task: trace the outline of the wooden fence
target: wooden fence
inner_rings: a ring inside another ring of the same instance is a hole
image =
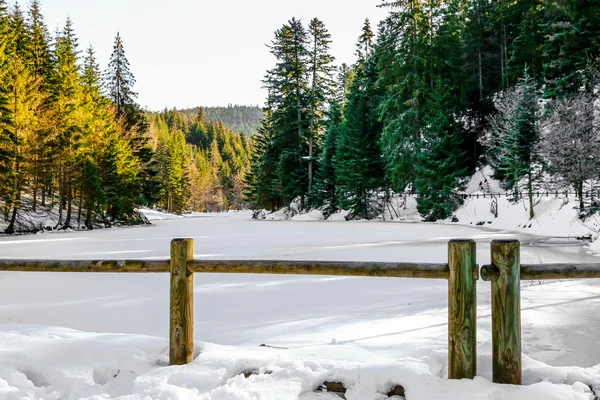
[[[194,260],[194,244],[192,239],[175,239],[170,242],[170,260],[85,261],[13,260],[0,260],[0,271],[80,272],[137,273],[170,273],[170,365],[188,364],[193,358],[194,301],[193,296],[194,273],[229,273],[361,276],[435,279],[448,279],[448,375],[450,379],[474,378],[477,374],[476,333],[476,284],[479,277],[479,269],[476,263],[476,245],[474,241],[460,239],[448,241],[448,263],[338,262],[306,261]],[[553,264],[520,266],[520,243],[513,240],[492,241],[491,250],[492,263],[481,268],[482,279],[492,282],[493,381],[498,383],[521,384],[521,354],[520,279],[538,280],[576,278],[600,278],[600,264]]]

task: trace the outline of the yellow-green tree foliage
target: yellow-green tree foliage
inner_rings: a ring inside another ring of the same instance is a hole
[[[176,110],[166,110],[161,113],[151,115],[150,122],[151,142],[155,143],[157,162],[160,168],[159,180],[161,188],[159,206],[170,212],[194,211],[211,212],[242,208],[246,206],[243,197],[245,186],[245,176],[249,169],[249,159],[250,145],[245,136],[237,133],[228,128],[221,122],[207,122],[201,108],[198,115],[192,120]],[[187,151],[183,151],[181,143],[186,143]]]

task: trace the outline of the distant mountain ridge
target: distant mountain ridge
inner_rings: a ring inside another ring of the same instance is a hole
[[[257,132],[263,113],[262,108],[258,106],[234,105],[215,107],[196,107],[188,109],[178,109],[177,111],[183,114],[192,121],[197,115],[200,108],[204,109],[205,118],[210,121],[222,121],[225,126],[239,133],[243,133],[249,136]]]

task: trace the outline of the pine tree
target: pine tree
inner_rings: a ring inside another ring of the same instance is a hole
[[[80,73],[78,43],[73,29],[71,20],[67,19],[65,26],[56,39],[55,54],[57,61],[57,69],[52,88],[54,101],[54,128],[57,138],[57,142],[59,177],[59,224],[66,228],[71,227],[71,223],[74,186],[77,180],[78,169],[75,164],[75,154],[80,140],[81,126],[80,115],[82,96],[80,81]],[[66,207],[66,214],[63,222],[63,212]]]
[[[45,187],[50,186],[51,173],[49,174],[51,159],[51,148],[53,136],[50,131],[48,122],[50,118],[49,113],[51,107],[50,103],[49,86],[52,82],[54,66],[49,44],[50,36],[41,13],[39,0],[33,0],[28,11],[27,26],[28,39],[30,43],[26,57],[29,71],[37,83],[37,88],[42,100],[40,105],[34,111],[39,117],[39,124],[35,127],[34,132],[36,137],[34,150],[31,156],[33,165],[32,210],[36,211],[39,192],[41,195],[41,205],[45,205]]]
[[[106,87],[109,97],[117,109],[117,115],[125,114],[127,106],[131,106],[136,104],[135,100],[138,94],[132,90],[136,81],[130,70],[129,62],[126,58],[122,40],[119,33],[117,33],[114,44],[108,69],[106,72]]]
[[[146,136],[149,126],[145,113],[136,102],[137,93],[132,90],[136,82],[125,54],[122,40],[119,33],[117,33],[108,68],[105,72],[104,78],[106,91],[116,110],[117,119],[120,119],[125,133],[130,142],[130,145],[139,161],[141,168],[138,177],[139,187],[135,190],[139,195],[139,202],[147,205],[155,203],[159,184],[153,151]]]
[[[462,141],[459,123],[452,118],[444,101],[449,101],[443,92],[443,87],[438,87],[443,93],[438,93],[429,101],[425,122],[428,127],[424,136],[417,158],[414,187],[418,194],[417,199],[417,208],[420,214],[427,221],[434,221],[447,218],[463,202],[458,192],[461,187],[461,178],[466,175],[465,152],[461,149]]]
[[[359,60],[359,62],[365,62],[370,56],[372,52],[373,46],[374,33],[372,30],[370,22],[368,18],[364,22],[361,34],[356,45],[356,53],[355,53]]]
[[[311,108],[308,101],[307,46],[307,33],[299,20],[293,19],[275,33],[275,38],[270,48],[277,61],[275,68],[269,70],[263,82],[268,91],[267,109],[271,110],[268,126],[273,130],[273,146],[279,158],[277,166],[277,192],[284,205],[299,197],[301,201],[306,195],[308,190],[308,170],[305,159],[308,153],[309,122],[307,112]]]
[[[410,1],[405,3],[382,23],[382,31],[378,40],[378,52],[381,68],[379,81],[386,89],[380,105],[384,126],[381,139],[381,145],[387,176],[395,190],[403,192],[414,183],[416,158],[420,148],[422,136],[426,127],[424,120],[428,99],[430,71],[427,54],[430,41],[428,37],[430,30],[428,23],[429,19],[418,1]]]
[[[279,208],[283,205],[278,189],[277,168],[279,160],[279,155],[274,145],[273,139],[275,132],[270,124],[272,120],[272,112],[268,111],[263,118],[262,123],[257,132],[253,137],[253,141],[254,145],[251,160],[251,169],[246,178],[247,187],[246,196],[247,201],[256,209],[265,208],[271,210],[275,210]]]
[[[27,67],[26,58],[30,43],[27,36],[26,29],[22,13],[16,4],[9,16],[9,23],[12,33],[13,40],[11,44],[9,66],[6,78],[9,100],[11,135],[11,151],[14,155],[12,167],[14,176],[11,180],[11,200],[12,210],[6,231],[12,234],[15,230],[18,212],[23,208],[22,199],[23,193],[28,189],[34,170],[35,149],[37,145],[36,129],[39,125],[40,117],[36,111],[42,103],[42,98],[38,89],[39,84]]]
[[[338,187],[337,194],[339,204],[343,208],[352,210],[350,217],[357,218],[371,219],[377,215],[379,210],[373,209],[371,198],[377,191],[385,185],[383,166],[381,158],[380,142],[382,126],[378,119],[376,112],[380,98],[380,94],[376,85],[377,79],[377,60],[372,58],[363,63],[359,63],[355,68],[355,78],[349,89],[348,100],[344,110],[344,120],[337,142],[335,155],[333,159]]]
[[[490,129],[485,139],[485,143],[489,148],[489,159],[491,164],[503,180],[507,189],[515,192],[515,199],[518,199],[519,189],[519,183],[522,179],[527,178],[527,187],[529,202],[530,218],[534,217],[533,201],[534,165],[539,162],[539,155],[537,151],[537,146],[539,139],[539,119],[538,100],[535,85],[525,70],[525,76],[519,80],[518,84],[499,97],[496,103],[497,113],[493,115],[490,121]]]
[[[0,198],[5,201],[4,210],[4,214],[8,216],[11,198],[11,192],[12,182],[14,178],[13,164],[14,154],[11,143],[13,135],[12,116],[9,106],[9,94],[8,81],[9,77],[11,49],[13,48],[13,36],[9,25],[8,10],[5,0],[0,0]]]
[[[590,65],[597,64],[600,57],[600,43],[597,38],[600,37],[600,5],[598,1],[573,0],[569,1],[544,2],[543,12],[544,16],[544,31],[545,39],[542,50],[543,54],[543,73],[546,83],[545,97],[556,98],[569,94],[575,93],[584,87],[588,92],[592,89],[585,83],[590,81],[586,73],[590,71]]]
[[[185,141],[185,136],[183,132],[179,130],[170,131],[166,130],[161,132],[157,150],[157,157],[159,160],[159,170],[160,196],[159,205],[168,212],[180,214],[187,208],[187,202],[189,198],[189,184],[187,172],[187,168],[189,157],[188,150]]]
[[[331,36],[325,27],[323,22],[315,18],[309,22],[309,51],[308,72],[311,77],[311,86],[308,100],[310,105],[310,112],[308,164],[308,192],[312,193],[313,173],[313,155],[317,152],[314,147],[320,145],[323,128],[325,108],[328,100],[331,98],[335,83],[332,76],[334,69],[333,63],[334,59],[329,52],[331,41]]]
[[[318,207],[322,207],[325,218],[338,210],[338,203],[336,195],[337,181],[337,173],[334,166],[334,159],[337,149],[337,143],[339,139],[343,118],[341,105],[336,101],[332,101],[330,107],[326,124],[327,127],[324,146],[318,162],[319,167],[317,173],[315,182],[314,205]]]

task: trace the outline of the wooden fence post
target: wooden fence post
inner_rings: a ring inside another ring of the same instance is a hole
[[[449,270],[448,293],[448,311],[449,323],[448,327],[449,359],[448,378],[453,379],[474,378],[477,372],[476,333],[476,310],[477,306],[476,291],[476,284],[478,277],[478,272],[476,262],[476,244],[474,240],[451,240],[448,245],[448,260]]]
[[[193,316],[194,303],[193,298],[193,294],[194,274],[188,270],[187,262],[194,259],[194,243],[193,239],[172,239],[170,249],[170,266],[171,270],[170,279],[170,356],[169,360],[170,365],[181,365],[189,363],[193,360],[193,351],[194,347],[193,334],[194,321]]]
[[[521,323],[520,290],[520,243],[516,240],[494,240],[491,244],[491,252],[492,268],[495,276],[492,282],[492,333],[493,355],[493,382],[507,384],[522,385]]]

